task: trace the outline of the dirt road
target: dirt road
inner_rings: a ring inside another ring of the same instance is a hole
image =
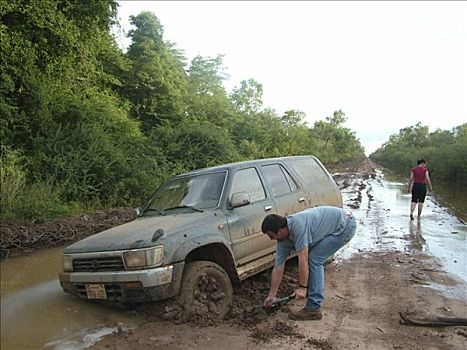
[[[150,306],[146,305],[136,311],[144,316],[146,321],[135,329],[128,329],[124,323],[117,326],[118,331],[96,343],[92,349],[318,349],[466,349],[467,339],[467,327],[419,327],[400,324],[400,312],[422,316],[467,317],[466,283],[445,273],[438,260],[423,252],[423,237],[415,230],[406,233],[392,228],[384,219],[393,216],[409,225],[405,214],[399,218],[397,212],[391,213],[373,193],[373,186],[385,185],[371,162],[367,161],[336,175],[336,179],[346,193],[345,206],[355,211],[359,226],[357,234],[366,235],[370,248],[354,246],[348,248],[351,253],[338,256],[336,261],[326,268],[326,296],[322,309],[324,318],[319,321],[293,321],[288,319],[288,310],[302,308],[304,301],[296,300],[268,312],[260,306],[268,291],[270,270],[246,281],[236,291],[234,304],[230,314],[226,320],[215,322],[201,319],[183,320],[165,320],[156,316],[171,313],[164,305]],[[296,261],[291,261],[286,267],[286,274],[280,289],[280,295],[288,295],[297,285],[297,270]],[[460,292],[455,297],[444,292],[451,288]]]

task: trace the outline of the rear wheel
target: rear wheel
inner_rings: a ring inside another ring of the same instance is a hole
[[[224,318],[230,309],[233,299],[233,288],[227,273],[218,264],[208,261],[196,261],[187,264],[182,278],[182,282],[179,297],[184,309],[191,314],[203,315],[209,318]]]

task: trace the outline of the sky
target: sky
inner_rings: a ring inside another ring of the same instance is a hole
[[[273,108],[281,115],[289,109],[304,111],[309,126],[341,109],[347,118],[345,126],[354,131],[369,155],[401,129],[421,122],[433,131],[439,128],[447,130],[467,122],[467,2],[429,1],[233,1],[119,1],[118,17],[122,28],[117,41],[122,48],[128,47],[130,41],[123,36],[131,29],[128,16],[138,14],[142,11],[151,11],[158,17],[164,28],[164,38],[183,51],[188,63],[196,56],[215,57],[219,54],[225,55],[223,61],[230,78],[224,85],[229,92],[243,80],[254,79],[263,85],[263,107]]]

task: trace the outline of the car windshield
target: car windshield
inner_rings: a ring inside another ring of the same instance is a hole
[[[165,214],[165,211],[173,209],[190,209],[194,211],[202,211],[202,209],[213,208],[217,207],[219,202],[226,175],[224,172],[208,174],[189,177],[172,180],[165,183],[160,187],[145,210],[143,215],[152,215],[155,213]]]

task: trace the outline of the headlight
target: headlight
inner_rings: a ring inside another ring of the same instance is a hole
[[[163,247],[164,246],[160,245],[149,249],[144,249],[134,250],[123,253],[123,257],[125,262],[125,266],[131,269],[136,268],[140,268],[157,266],[162,264],[163,251]]]
[[[72,257],[68,255],[62,255],[62,265],[63,271],[68,272],[74,271],[73,270],[73,268]]]

